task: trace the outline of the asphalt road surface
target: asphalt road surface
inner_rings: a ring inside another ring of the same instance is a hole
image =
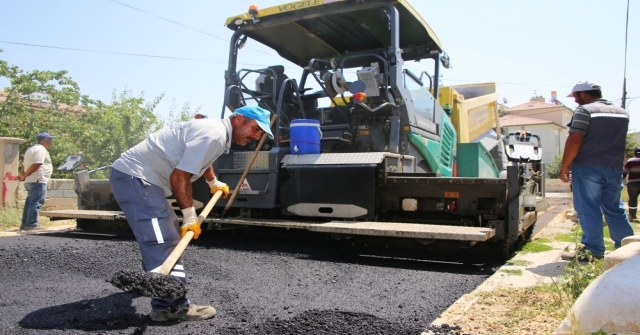
[[[120,269],[140,269],[138,248],[132,237],[120,238],[97,236],[34,234],[0,238],[0,333],[9,334],[192,334],[419,334],[441,313],[461,296],[472,291],[495,271],[491,265],[466,265],[355,255],[327,240],[240,236],[227,232],[209,233],[187,247],[184,257],[189,284],[189,298],[195,304],[212,304],[219,312],[215,318],[205,321],[166,323],[153,322],[149,318],[149,299],[120,291],[105,281]]]

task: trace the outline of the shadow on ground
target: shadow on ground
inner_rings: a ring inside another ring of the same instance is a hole
[[[149,324],[156,324],[145,315],[137,314],[132,302],[135,296],[129,293],[117,293],[105,297],[83,300],[67,304],[48,307],[27,314],[19,323],[20,327],[28,329],[49,330],[53,329],[64,330],[75,329],[89,332],[94,331],[117,330],[136,328],[135,334],[144,332]]]

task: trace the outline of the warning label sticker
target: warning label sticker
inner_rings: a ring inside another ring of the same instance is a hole
[[[243,191],[250,191],[252,190],[251,187],[246,178],[245,178],[243,182],[240,187],[240,190]]]

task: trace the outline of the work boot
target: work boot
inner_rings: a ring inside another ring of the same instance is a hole
[[[190,321],[205,320],[214,317],[217,312],[212,306],[201,306],[193,304],[189,304],[188,306],[181,306],[164,310],[152,310],[149,317],[154,321],[162,322],[167,321],[176,321],[180,320],[185,321]]]
[[[40,231],[45,229],[39,226],[21,226],[20,229],[22,231]]]
[[[583,247],[577,247],[574,251],[570,251],[566,250],[562,252],[560,259],[570,261],[576,260],[579,262],[595,262],[605,257],[602,255],[594,255],[588,250]]]

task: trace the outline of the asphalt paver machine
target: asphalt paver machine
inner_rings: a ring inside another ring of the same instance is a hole
[[[525,164],[540,161],[541,151],[539,141],[526,141],[526,136],[505,136],[499,131],[497,101],[499,97],[494,83],[440,86],[441,69],[450,67],[450,60],[434,32],[406,0],[305,0],[263,9],[252,6],[248,12],[229,17],[224,24],[232,31],[225,80],[223,116],[244,105],[258,105],[272,112],[274,138],[262,147],[245,178],[239,182],[257,144],[235,146],[213,164],[218,178],[231,186],[240,185],[239,194],[223,218],[210,218],[205,222],[210,230],[232,227],[276,227],[310,232],[380,249],[401,249],[432,256],[457,254],[487,258],[495,256],[509,257],[518,245],[530,235],[537,218],[536,199],[526,175]],[[260,62],[275,59],[271,65],[245,67],[242,59],[255,59],[258,45],[268,46],[277,57],[260,57]],[[210,196],[205,183],[200,180],[194,184],[194,198],[204,205]],[[91,198],[96,189],[90,179],[84,178],[83,199]],[[108,209],[79,203],[79,211]],[[79,220],[86,228],[102,216]],[[122,220],[115,207],[110,206],[112,220]],[[227,202],[221,199],[214,210],[220,214]],[[109,190],[103,186],[101,199],[109,199]],[[416,65],[429,67],[416,71]]]

